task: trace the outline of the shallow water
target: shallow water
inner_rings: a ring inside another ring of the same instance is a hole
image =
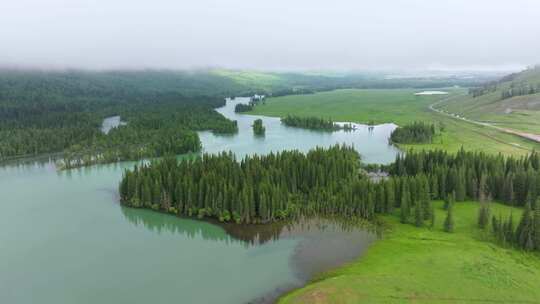
[[[332,221],[319,219],[290,224],[242,227],[179,218],[151,211],[125,208],[118,204],[117,187],[124,169],[134,166],[130,162],[96,166],[58,172],[51,161],[35,161],[0,167],[0,303],[168,303],[172,301],[183,303],[227,303],[270,302],[282,292],[301,285],[314,274],[351,260],[363,252],[374,238],[374,234],[364,229],[346,227]],[[367,162],[389,162],[398,151],[386,144],[392,125],[375,127],[372,133],[365,126],[347,134],[343,131],[328,133],[282,127],[277,118],[263,118],[267,131],[265,138],[254,138],[250,125],[255,116],[233,114],[234,103],[230,103],[219,111],[239,121],[239,134],[231,136],[215,136],[208,132],[201,132],[201,138],[206,152],[231,150],[241,156],[248,154],[295,148],[305,151],[315,146],[326,146],[341,142],[353,143]],[[246,101],[238,98],[236,102]]]

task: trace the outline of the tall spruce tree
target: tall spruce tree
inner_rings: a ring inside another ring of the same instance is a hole
[[[446,218],[444,222],[444,231],[448,232],[450,233],[454,231],[454,227],[453,210],[453,204],[454,203],[450,202],[447,209],[447,214]]]
[[[431,204],[430,217],[430,226],[431,228],[435,227],[436,218],[436,214],[434,209],[433,204]]]
[[[538,198],[536,202],[535,207],[533,219],[533,228],[534,226],[533,238],[535,249],[540,252],[540,198]]]
[[[408,185],[408,180],[404,180],[402,186],[401,196],[400,213],[400,219],[401,223],[406,223],[409,221],[410,213],[410,195]]]
[[[490,216],[490,208],[489,203],[485,202],[481,202],[480,205],[478,213],[478,226],[480,229],[484,229],[488,227]]]
[[[422,227],[424,223],[424,209],[422,205],[418,202],[415,206],[415,225],[418,227]]]
[[[518,246],[519,247],[528,250],[534,249],[534,243],[532,243],[534,230],[533,223],[532,212],[530,203],[527,203],[524,212],[522,213],[522,217],[516,229],[515,236],[515,240]]]

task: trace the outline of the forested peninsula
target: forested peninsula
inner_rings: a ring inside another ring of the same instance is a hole
[[[346,219],[354,218],[372,220],[379,214],[392,213],[395,208],[399,208],[401,222],[423,226],[434,222],[433,199],[446,199],[448,233],[452,231],[452,204],[470,199],[484,203],[494,200],[515,206],[528,206],[530,211],[525,223],[517,227],[527,227],[533,241],[540,236],[531,223],[540,219],[532,217],[533,211],[540,215],[540,205],[536,203],[540,188],[540,156],[536,153],[520,158],[487,155],[482,153],[460,151],[456,154],[449,154],[443,151],[411,152],[404,156],[399,156],[393,164],[381,168],[391,173],[387,179],[372,180],[362,172],[359,154],[352,148],[345,146],[335,146],[327,149],[317,148],[305,154],[297,151],[284,151],[263,156],[253,155],[238,161],[232,153],[208,155],[191,160],[178,161],[172,158],[141,165],[126,171],[120,185],[121,202],[125,205],[140,208],[149,208],[184,216],[216,219],[223,222],[248,223],[267,223],[304,216],[336,216]],[[540,245],[533,242],[532,248],[540,249]],[[512,235],[518,233],[512,225]]]

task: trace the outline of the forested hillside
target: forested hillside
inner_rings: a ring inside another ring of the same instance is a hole
[[[201,148],[196,130],[210,130],[216,133],[234,133],[237,125],[212,110],[223,104],[225,97],[232,96],[306,94],[345,87],[389,87],[463,84],[476,82],[452,77],[432,79],[417,78],[411,79],[385,79],[380,75],[349,74],[345,75],[332,75],[289,73],[272,73],[214,70],[186,72],[178,71],[112,71],[98,72],[69,70],[59,71],[0,70],[0,152],[0,161],[16,157],[37,155],[44,153],[65,152],[64,168],[90,164],[197,151]],[[104,135],[100,130],[100,126],[104,118],[118,114],[126,124]]]
[[[0,74],[0,131],[2,142],[0,149],[0,160],[14,157],[66,151],[65,167],[95,163],[190,152],[200,150],[200,143],[195,130],[211,130],[217,133],[231,133],[236,131],[236,125],[213,110],[224,103],[224,94],[234,91],[239,92],[240,88],[230,81],[206,74],[193,74],[166,72],[49,72],[5,71]],[[104,134],[99,130],[104,117],[119,115],[127,124]]]

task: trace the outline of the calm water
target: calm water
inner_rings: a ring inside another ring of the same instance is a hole
[[[282,150],[295,149],[307,151],[317,146],[327,147],[339,143],[345,143],[353,146],[361,153],[363,161],[369,163],[388,163],[394,160],[399,150],[393,146],[388,145],[388,139],[391,133],[397,126],[393,124],[384,124],[376,126],[370,131],[368,125],[353,124],[357,129],[351,132],[343,131],[325,132],[288,127],[281,124],[279,118],[255,116],[234,113],[234,108],[237,103],[247,103],[249,99],[245,98],[238,98],[227,102],[226,106],[217,110],[228,118],[238,121],[239,133],[232,136],[217,136],[209,132],[200,132],[200,137],[205,151],[210,153],[226,150],[231,150],[240,156],[257,153],[259,154]],[[256,118],[262,118],[266,131],[265,137],[254,136],[251,125]]]
[[[360,254],[374,238],[374,234],[358,229],[351,229],[326,220],[312,220],[291,225],[260,226],[248,229],[232,226],[219,226],[204,222],[178,218],[149,211],[123,208],[118,204],[117,185],[124,169],[132,167],[134,163],[124,163],[57,172],[51,162],[31,162],[26,164],[3,166],[0,170],[0,303],[171,303],[231,303],[268,302],[284,291],[301,285],[314,274],[353,259]],[[201,137],[206,152],[215,152],[229,149],[240,155],[294,148],[305,150],[317,145],[326,146],[338,142],[354,143],[367,162],[387,162],[392,160],[397,151],[385,144],[392,125],[377,127],[370,133],[365,126],[354,132],[322,133],[283,127],[275,118],[263,118],[267,131],[266,137],[261,139],[253,137],[251,127],[253,116],[235,115],[232,111],[235,103],[230,103],[220,112],[239,121],[240,133],[234,136],[218,137],[203,131]]]

